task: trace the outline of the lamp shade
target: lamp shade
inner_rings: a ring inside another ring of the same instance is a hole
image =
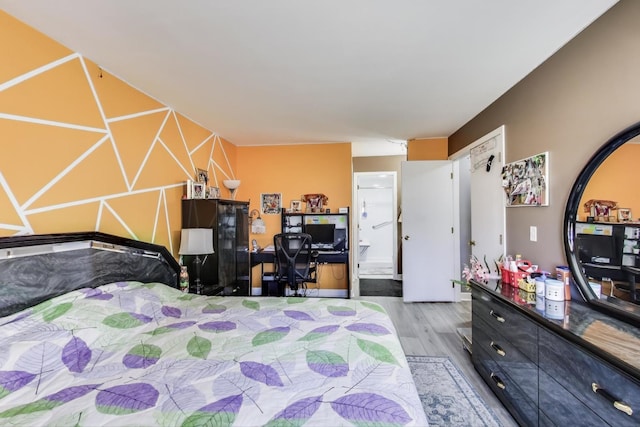
[[[181,240],[179,254],[184,255],[201,255],[214,253],[213,242],[213,230],[209,228],[190,228],[181,230]]]
[[[265,234],[266,232],[266,226],[262,218],[258,217],[258,218],[254,219],[251,224],[251,232],[255,234]]]

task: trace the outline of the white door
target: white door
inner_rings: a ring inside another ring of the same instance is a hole
[[[505,196],[503,191],[501,174],[504,161],[504,125],[496,130],[482,137],[470,145],[471,189],[471,254],[481,261],[486,258],[487,263],[491,269],[495,269],[495,262],[505,251],[504,241],[506,237],[505,214]]]
[[[452,161],[411,161],[402,163],[402,235],[403,298],[404,302],[414,302],[457,301],[457,288],[453,286],[451,281],[454,277],[455,253],[453,226],[453,200]]]

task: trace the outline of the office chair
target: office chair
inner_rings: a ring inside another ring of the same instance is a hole
[[[304,287],[306,283],[314,283],[317,281],[316,274],[317,270],[316,261],[318,256],[318,252],[311,249],[312,240],[311,235],[304,233],[281,233],[274,236],[274,246],[276,258],[275,269],[275,280],[278,284],[279,291],[279,295],[284,295],[284,287],[288,285],[294,293],[294,296],[299,296],[298,290],[301,285]]]

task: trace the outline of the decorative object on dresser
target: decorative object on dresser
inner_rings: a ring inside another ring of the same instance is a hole
[[[195,294],[202,294],[202,285],[200,275],[203,262],[200,258],[200,255],[208,255],[214,253],[213,242],[213,229],[207,228],[190,228],[181,230],[181,242],[179,250],[179,255],[194,255],[195,259],[193,263],[195,276],[194,282]]]

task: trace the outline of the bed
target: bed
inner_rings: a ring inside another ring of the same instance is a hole
[[[379,305],[366,301],[310,298],[209,297],[182,293],[176,289],[178,266],[164,248],[97,233],[71,235],[0,239],[0,376],[0,425],[59,426],[110,426],[283,425],[426,426],[427,422],[409,368],[391,320]]]

